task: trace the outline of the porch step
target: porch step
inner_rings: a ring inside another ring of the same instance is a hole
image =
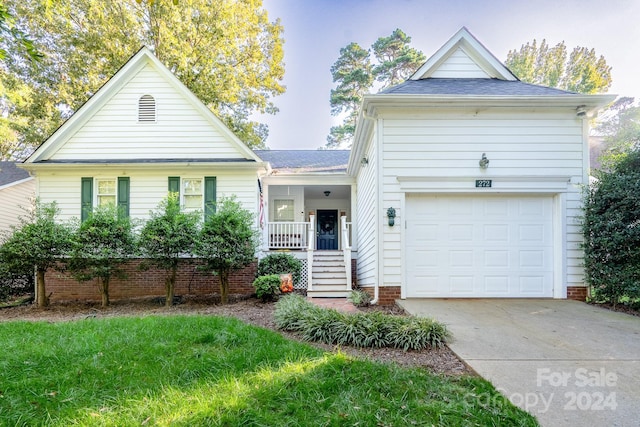
[[[342,251],[316,251],[314,255],[312,271],[312,290],[307,292],[308,297],[331,298],[346,298],[351,292],[347,283],[344,259]]]
[[[317,290],[307,291],[307,296],[313,298],[346,298],[350,295],[351,291],[331,291]]]

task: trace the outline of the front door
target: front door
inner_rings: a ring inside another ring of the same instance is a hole
[[[317,250],[338,250],[338,210],[317,210]]]

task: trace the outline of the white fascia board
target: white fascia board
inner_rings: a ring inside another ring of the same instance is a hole
[[[582,105],[590,112],[607,105],[615,99],[617,95],[572,95],[550,96],[523,96],[501,95],[439,95],[405,94],[396,95],[388,94],[380,94],[376,95],[365,95],[363,108],[367,108],[378,113],[381,108],[412,107],[428,107],[451,106],[471,107],[475,106],[496,107],[561,107],[576,108]]]
[[[326,175],[311,174],[269,175],[262,178],[263,183],[270,185],[299,185],[303,186],[318,185],[354,185],[354,179],[344,173],[336,174],[324,174]]]
[[[365,95],[360,110],[353,142],[347,167],[347,175],[356,176],[361,166],[361,159],[371,139],[371,134],[374,128],[374,125],[377,120],[373,107],[368,105],[366,101],[368,95]]]
[[[22,168],[29,171],[49,171],[53,170],[62,171],[90,170],[103,169],[120,169],[124,168],[141,169],[145,170],[161,168],[165,170],[168,168],[193,167],[204,167],[218,169],[236,169],[253,170],[268,169],[268,163],[263,161],[257,162],[191,162],[187,161],[169,162],[125,162],[97,163],[91,163],[87,162],[77,163],[36,163],[22,164]]]

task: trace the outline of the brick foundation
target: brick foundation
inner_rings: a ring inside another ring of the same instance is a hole
[[[378,305],[385,306],[395,305],[395,300],[400,299],[401,292],[401,288],[398,286],[392,286],[388,287],[379,287],[379,296]],[[361,288],[368,293],[369,293],[372,298],[374,297],[374,287]]]
[[[127,279],[112,279],[110,283],[109,294],[111,300],[117,300],[153,296],[165,296],[165,271],[152,268],[145,271],[139,269],[140,260],[125,263],[124,269],[127,275]],[[50,294],[50,301],[100,301],[101,297],[96,280],[85,282],[78,282],[67,273],[63,273],[53,270],[48,270],[45,277],[47,294]],[[190,295],[202,295],[219,293],[219,278],[210,273],[199,271],[197,267],[199,263],[190,263],[185,260],[179,267],[176,280],[175,291],[175,296]],[[254,280],[257,267],[257,261],[247,267],[230,275],[229,294],[251,295],[256,291],[252,285]]]
[[[588,288],[586,287],[581,287],[575,286],[573,287],[567,287],[567,299],[572,300],[583,301],[583,302],[587,300],[588,294]]]

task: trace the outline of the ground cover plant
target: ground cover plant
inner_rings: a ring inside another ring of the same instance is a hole
[[[447,340],[449,336],[446,326],[432,319],[409,316],[395,316],[377,312],[350,314],[320,307],[309,302],[299,295],[292,294],[281,298],[276,305],[275,318],[276,326],[281,329],[300,333],[304,340],[317,341],[330,344],[350,345],[358,347],[388,347],[401,348],[405,350],[419,350],[442,346]]]
[[[395,366],[353,359],[343,354],[325,353],[308,345],[288,340],[275,332],[247,325],[232,317],[198,316],[156,316],[89,319],[70,322],[0,322],[0,342],[4,343],[0,363],[0,425],[39,425],[58,426],[81,425],[121,426],[126,425],[194,426],[241,425],[507,425],[536,426],[534,418],[514,407],[481,378],[465,376],[453,378],[430,374],[422,369],[405,369]]]

